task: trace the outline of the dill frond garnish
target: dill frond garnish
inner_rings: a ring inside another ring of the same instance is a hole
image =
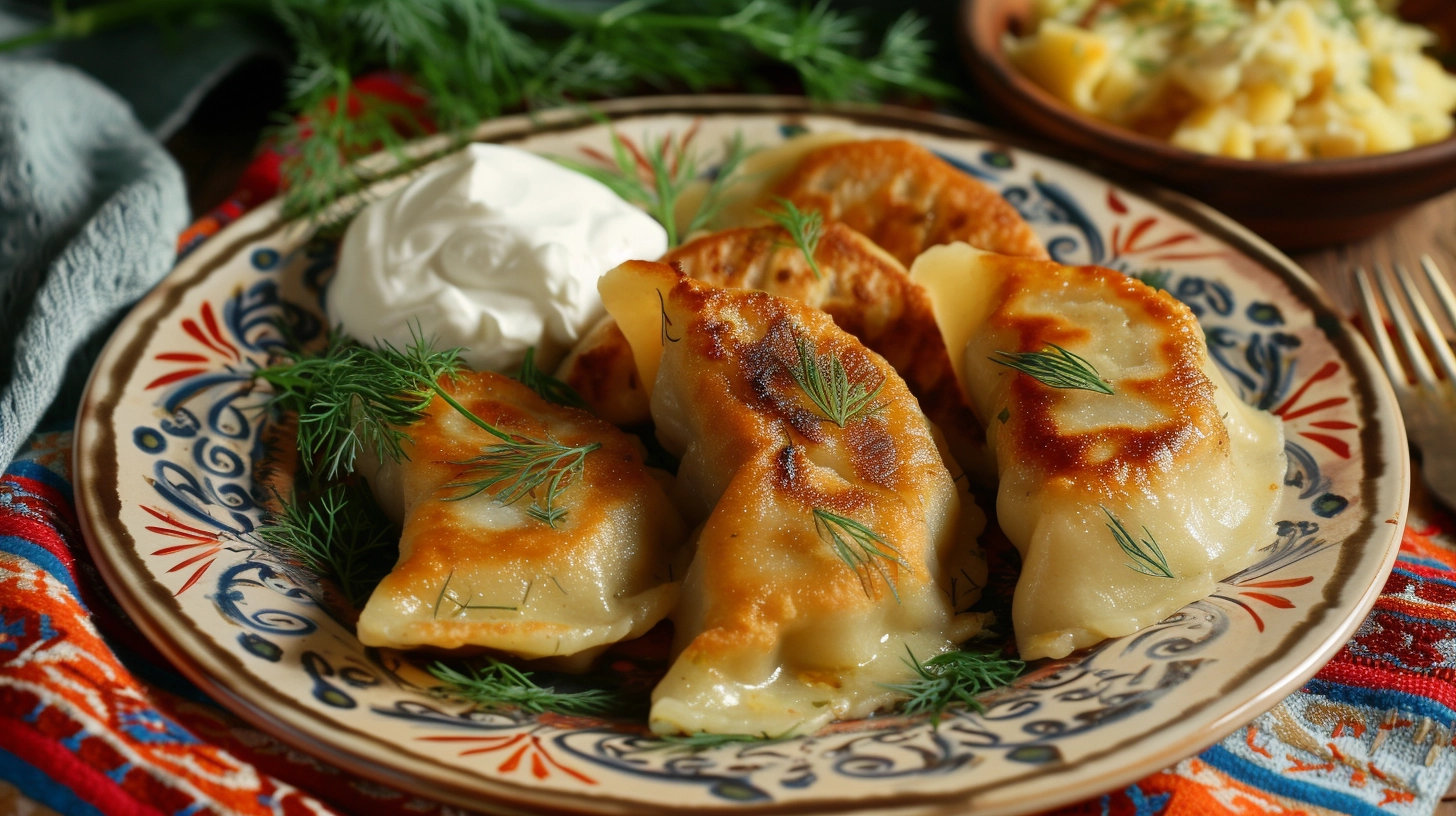
[[[427,671],[442,684],[429,690],[436,696],[445,699],[471,703],[479,710],[497,710],[505,708],[516,708],[527,713],[538,714],[549,711],[569,715],[599,715],[609,713],[623,702],[619,693],[602,689],[588,689],[576,692],[558,692],[554,686],[542,687],[532,679],[535,673],[520,670],[506,663],[486,657],[487,665],[460,672],[438,661],[427,667]]]
[[[517,434],[497,434],[503,441],[485,448],[479,456],[452,464],[466,467],[457,479],[441,488],[465,491],[444,500],[457,501],[467,499],[486,491],[493,491],[492,498],[504,505],[510,505],[528,496],[533,498],[526,512],[533,518],[554,528],[568,511],[555,505],[561,493],[583,470],[586,455],[600,448],[599,442],[578,446],[567,446],[550,439],[540,440]]]
[[[535,346],[528,348],[515,378],[547,401],[559,405],[589,410],[589,406],[571,386],[538,368],[535,363]]]
[[[1014,353],[1001,351],[994,352],[1002,358],[990,357],[992,362],[1015,369],[1053,388],[1087,390],[1109,395],[1114,393],[1110,385],[1102,379],[1096,368],[1089,362],[1080,356],[1054,344],[1049,344],[1050,350]]]
[[[460,480],[444,485],[441,489],[464,488],[466,493],[445,500],[458,501],[498,487],[491,497],[505,505],[510,505],[529,495],[534,498],[526,513],[553,528],[567,513],[566,509],[555,507],[558,496],[583,469],[585,456],[602,446],[597,442],[575,447],[565,446],[549,438],[544,440],[502,430],[478,417],[435,382],[422,383],[465,418],[501,441],[482,450],[480,455],[464,461],[450,463],[467,467]],[[535,495],[536,489],[544,487],[544,504]]]
[[[885,384],[884,378],[871,391],[862,383],[851,383],[847,371],[836,354],[819,355],[811,341],[800,335],[794,335],[799,360],[797,366],[789,366],[787,370],[797,385],[826,418],[842,428],[858,417],[871,415],[882,407],[876,402]]]
[[[1175,577],[1172,572],[1154,537],[1146,527],[1142,528],[1146,538],[1140,541],[1134,539],[1120,520],[1104,506],[1100,507],[1109,519],[1107,527],[1113,534],[1119,546],[1133,561],[1125,565],[1135,571],[1146,575],[1171,579]]]
[[[296,495],[282,503],[282,512],[269,514],[255,532],[260,539],[313,572],[334,579],[349,605],[358,608],[393,566],[397,558],[398,531],[379,508],[367,486],[354,483],[335,484],[315,497],[303,500]]]
[[[832,546],[836,554],[859,578],[867,596],[869,596],[873,570],[884,581],[898,604],[900,600],[896,584],[879,561],[888,561],[903,567],[907,565],[901,558],[898,550],[877,533],[862,523],[817,507],[813,511],[816,530],[823,539]]]
[[[772,220],[790,234],[794,243],[803,255],[817,280],[822,279],[822,273],[814,256],[823,234],[823,216],[819,211],[803,212],[792,202],[782,197],[775,197],[775,202],[780,206],[781,211],[758,210],[759,214]]]
[[[746,154],[740,133],[727,143],[725,155],[694,217],[680,234],[675,214],[679,199],[699,177],[699,158],[692,145],[696,130],[692,128],[681,134],[669,133],[656,140],[648,140],[642,149],[627,141],[613,128],[610,132],[612,148],[611,167],[604,167],[563,157],[555,157],[555,161],[604,184],[620,197],[646,211],[666,229],[669,246],[677,246],[681,238],[706,225],[725,206],[724,194],[733,181],[732,177]]]
[[[959,703],[977,712],[985,710],[975,695],[1012,683],[1025,668],[1025,662],[1005,657],[998,652],[975,652],[959,650],[942,654],[921,663],[906,645],[909,659],[905,661],[919,677],[905,684],[880,684],[885,688],[908,695],[909,699],[902,704],[901,711],[910,715],[930,712],[932,723],[938,725],[941,717],[948,707]]]
[[[416,330],[412,344],[402,353],[386,342],[378,349],[367,348],[338,333],[331,334],[326,351],[315,357],[292,351],[284,352],[287,361],[257,371],[255,377],[272,385],[275,391],[271,406],[298,414],[298,445],[306,468],[319,467],[327,479],[334,480],[352,471],[359,451],[367,444],[381,460],[401,461],[407,458],[402,445],[410,439],[406,428],[420,419],[433,396],[438,396],[470,422],[500,440],[469,460],[451,463],[467,467],[460,479],[445,486],[468,491],[446,500],[460,500],[491,490],[495,499],[508,506],[530,494],[533,499],[528,515],[554,528],[567,512],[555,504],[560,494],[581,471],[585,455],[601,447],[599,443],[573,447],[502,430],[476,416],[440,386],[439,379],[456,376],[461,367],[457,350],[438,352]],[[534,492],[544,488],[544,496],[537,500]]]
[[[316,356],[295,350],[281,351],[282,361],[256,371],[254,377],[271,385],[274,393],[269,406],[298,416],[297,442],[304,468],[333,481],[352,471],[359,452],[367,446],[380,458],[401,461],[405,456],[402,446],[409,438],[403,429],[421,418],[441,377],[453,377],[461,367],[457,349],[437,353],[419,334],[403,352],[386,343],[379,349],[366,348],[341,333],[331,332],[326,348]]]
[[[460,599],[459,595],[448,588],[455,572],[452,569],[443,583],[432,610],[432,619],[439,619],[441,611],[441,606],[448,600],[455,608],[446,615],[446,617],[459,617],[465,615],[468,611],[477,610],[520,611],[518,606],[474,604],[475,594],[473,593],[464,600]]]
[[[797,74],[808,97],[827,100],[872,99],[907,93],[945,99],[959,95],[953,86],[930,78],[931,56],[925,20],[907,12],[874,39],[863,21],[821,2],[808,4],[792,0],[665,0],[604,4],[567,3],[549,0],[272,0],[105,0],[78,8],[56,1],[51,23],[0,43],[0,52],[52,41],[79,39],[112,27],[150,21],[172,34],[214,18],[219,7],[277,24],[292,42],[295,59],[288,87],[290,113],[300,120],[275,132],[279,151],[285,155],[285,213],[316,218],[340,196],[371,181],[353,160],[401,142],[389,129],[408,135],[435,129],[461,139],[474,124],[507,112],[625,94],[644,88],[698,93],[715,89],[761,87],[765,67],[781,64]],[[361,90],[352,78],[382,68],[411,79],[408,91],[423,101],[415,108]]]
[[[744,145],[741,132],[736,132],[727,145],[724,158],[715,170],[714,175],[693,217],[683,231],[684,237],[709,226],[728,202],[727,192],[736,181],[735,173],[749,152]]]

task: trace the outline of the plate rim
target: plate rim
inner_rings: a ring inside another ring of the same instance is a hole
[[[108,341],[91,372],[76,421],[71,462],[77,515],[91,557],[124,611],[180,672],[238,717],[283,742],[359,776],[452,804],[505,813],[668,813],[676,809],[612,796],[564,793],[517,784],[439,765],[405,753],[391,753],[392,763],[377,761],[380,740],[300,708],[276,705],[287,695],[258,683],[231,683],[227,654],[188,623],[180,608],[170,608],[161,588],[142,571],[139,560],[127,565],[121,542],[129,539],[103,504],[104,489],[119,486],[115,434],[100,421],[119,405],[126,377],[118,377],[117,359],[129,345],[145,342],[154,332],[169,301],[176,302],[255,237],[292,228],[281,218],[281,200],[275,196],[223,230],[178,264],[130,311]],[[1281,279],[1314,315],[1317,326],[1346,361],[1361,363],[1361,376],[1352,378],[1380,424],[1361,431],[1371,455],[1393,446],[1394,461],[1366,462],[1361,493],[1378,491],[1386,479],[1399,478],[1397,514],[1384,522],[1395,527],[1379,568],[1345,620],[1312,653],[1270,687],[1177,743],[1175,748],[1022,804],[980,805],[981,796],[1047,771],[1005,779],[992,787],[938,794],[888,793],[883,807],[926,813],[957,813],[973,807],[982,813],[1014,813],[1060,806],[1115,789],[1203,750],[1278,703],[1314,675],[1345,643],[1369,614],[1398,555],[1410,491],[1410,463],[1404,428],[1391,388],[1362,335],[1339,313],[1322,287],[1283,253],[1211,207],[1143,180],[1099,167],[1092,174],[1147,199],[1225,242]],[[787,96],[703,95],[630,98],[495,119],[472,130],[469,141],[503,141],[589,125],[597,112],[612,120],[671,114],[820,114],[847,117],[859,124],[889,126],[935,135],[986,140],[1073,164],[1079,160],[1063,150],[943,114],[880,105],[847,103],[828,104]],[[755,813],[825,813],[837,804],[833,799],[788,804],[703,806],[699,809]],[[439,154],[456,143],[447,136],[433,136],[410,144],[411,155]],[[1371,518],[1348,538],[1374,542],[1383,524]],[[364,161],[386,173],[395,160],[377,155]],[[111,381],[110,404],[101,398],[103,371]],[[323,735],[301,726],[310,722],[326,726]],[[107,440],[114,461],[103,460]],[[1103,751],[1077,762],[1098,761]]]

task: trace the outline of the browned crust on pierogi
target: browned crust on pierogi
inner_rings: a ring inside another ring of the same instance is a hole
[[[904,140],[871,140],[838,143],[810,152],[776,187],[772,194],[789,200],[802,210],[819,210],[827,220],[841,221],[870,238],[906,266],[928,247],[960,241],[994,253],[1035,258],[1047,258],[1045,249],[1021,215],[995,191],[920,146]]]

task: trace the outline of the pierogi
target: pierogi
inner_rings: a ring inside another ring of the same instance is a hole
[[[1216,582],[1253,562],[1257,549],[1272,541],[1285,470],[1281,421],[1240,401],[1208,356],[1201,327],[1189,309],[1170,296],[1116,271],[989,254],[962,243],[927,250],[912,267],[912,277],[927,287],[961,384],[985,425],[1000,471],[996,518],[1024,559],[1013,599],[1013,624],[1022,658],[1062,657],[1077,649],[1139,630],[1212,593]],[[1082,372],[1084,387],[1056,387],[1006,364],[1030,354]]]
[[[959,465],[988,480],[994,471],[984,444],[984,432],[957,384],[927,295],[900,263],[860,233],[841,223],[829,222],[813,252],[814,267],[779,226],[732,229],[706,235],[668,253],[660,260],[691,278],[720,287],[761,290],[777,296],[791,298],[828,314],[838,326],[884,357],[904,379],[924,411],[944,434]],[[649,422],[648,389],[638,376],[628,342],[610,315],[592,329],[563,362],[556,375],[576,390],[598,415],[621,427]]]
[[[563,482],[550,509],[557,518],[543,519],[541,490],[507,504],[501,500],[503,484],[470,495],[480,476],[469,463],[500,442],[438,397],[432,400],[422,420],[409,427],[408,459],[362,467],[383,509],[402,525],[398,564],[372,593],[358,620],[359,641],[376,647],[489,648],[527,659],[576,657],[562,666],[580,669],[606,645],[642,634],[667,616],[677,601],[683,565],[674,566],[687,531],[659,481],[666,475],[648,470],[640,442],[585,411],[549,404],[527,387],[498,373],[465,373],[442,384],[467,410],[511,436],[591,451],[582,455],[580,471]]]
[[[929,247],[961,240],[991,252],[1044,259],[1047,255],[1038,237],[1013,206],[993,190],[920,145],[902,139],[852,141],[836,140],[808,152],[771,186],[757,207],[771,211],[778,199],[787,199],[801,210],[821,212],[826,221],[839,221],[864,234],[906,266]]]
[[[653,692],[650,725],[655,732],[780,734],[809,733],[835,719],[860,717],[894,702],[897,694],[880,684],[906,681],[915,675],[907,658],[923,660],[954,648],[981,628],[980,615],[956,613],[975,599],[967,593],[953,603],[950,575],[963,567],[985,577],[975,540],[985,519],[952,479],[929,423],[896,371],[817,310],[795,301],[750,291],[715,288],[688,278],[663,263],[629,262],[608,273],[599,284],[604,303],[630,344],[661,443],[681,459],[674,496],[689,523],[700,525],[674,621],[676,631],[672,666]],[[840,398],[819,389],[828,381]]]

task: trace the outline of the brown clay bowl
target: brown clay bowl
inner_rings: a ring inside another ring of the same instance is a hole
[[[1232,159],[1196,153],[1087,117],[1067,106],[1023,76],[1007,61],[1001,44],[1005,32],[1020,33],[1029,15],[1032,0],[961,0],[961,31],[963,52],[979,88],[994,109],[1014,123],[1062,145],[1061,153],[1077,159],[1095,158],[1113,166],[1130,169],[1201,200],[1232,217],[1283,249],[1307,249],[1357,240],[1377,232],[1416,205],[1456,187],[1456,138],[1402,152],[1366,157],[1289,162]]]

